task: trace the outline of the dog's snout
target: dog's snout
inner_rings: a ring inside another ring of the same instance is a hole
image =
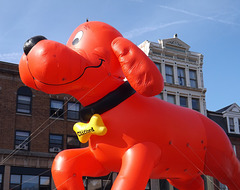
[[[44,40],[48,39],[43,36],[38,35],[40,36],[35,36],[27,40],[24,44],[23,49],[25,54],[28,55],[28,54],[33,47],[34,47],[39,41]]]

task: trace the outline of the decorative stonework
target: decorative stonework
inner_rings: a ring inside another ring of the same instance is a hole
[[[171,40],[166,43],[167,44],[174,45],[175,46],[184,47],[183,44],[182,44],[175,40]]]

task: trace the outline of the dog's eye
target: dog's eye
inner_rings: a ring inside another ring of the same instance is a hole
[[[81,39],[83,35],[83,31],[79,31],[74,38],[72,42],[72,46],[73,45],[79,44],[78,43]]]

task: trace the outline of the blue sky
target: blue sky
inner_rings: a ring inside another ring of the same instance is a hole
[[[240,62],[239,58],[240,52],[240,0],[203,0],[199,1],[187,0],[103,0],[92,0],[88,1],[76,0],[61,1],[57,0],[0,0],[0,60],[15,63],[19,62],[24,42],[29,38],[36,35],[43,35],[49,39],[57,41],[65,44],[73,31],[78,25],[84,22],[87,18],[91,21],[96,20],[105,22],[115,27],[127,38],[137,45],[146,40],[157,42],[158,39],[172,38],[175,33],[178,33],[178,38],[191,46],[190,50],[204,54],[204,63],[203,67],[204,75],[204,83],[207,90],[206,97],[207,109],[214,111],[226,106],[235,102],[240,106],[240,89],[239,85],[240,79]]]

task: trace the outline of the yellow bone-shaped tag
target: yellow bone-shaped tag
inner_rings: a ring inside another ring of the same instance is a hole
[[[91,135],[95,135],[102,136],[106,134],[107,130],[106,126],[105,126],[101,117],[99,114],[94,114],[91,118],[89,122],[90,123],[84,123],[80,122],[76,123],[73,127],[73,129],[76,133],[80,142],[82,143],[86,143],[89,139]]]

